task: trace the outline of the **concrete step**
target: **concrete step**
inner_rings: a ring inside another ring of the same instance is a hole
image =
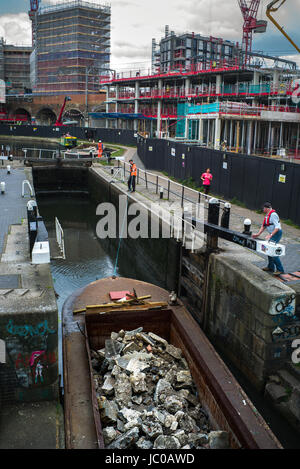
[[[287,400],[289,396],[286,390],[283,386],[273,383],[268,383],[266,386],[265,391],[265,395],[270,398],[274,403],[278,404]]]
[[[281,385],[288,387],[292,389],[300,389],[300,379],[299,379],[293,375],[288,371],[284,369],[283,370],[279,370],[277,373],[281,380]]]
[[[297,367],[295,364],[289,362],[288,364],[287,362],[287,369],[293,376],[299,380],[299,384],[300,382],[300,368],[299,364]]]

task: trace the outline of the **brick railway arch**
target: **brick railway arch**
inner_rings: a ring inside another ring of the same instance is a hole
[[[19,107],[20,108],[16,108],[13,113],[17,121],[18,120],[22,120],[26,118],[27,121],[30,122],[31,122],[31,113],[27,110],[25,108]]]
[[[69,121],[76,122],[74,121],[78,122],[71,125],[75,125],[84,126],[84,114],[79,109],[73,108],[71,108],[66,110],[63,116],[63,122]]]
[[[43,107],[37,112],[35,117],[37,125],[52,125],[56,122],[57,118],[56,114],[55,113],[51,108],[47,107]]]

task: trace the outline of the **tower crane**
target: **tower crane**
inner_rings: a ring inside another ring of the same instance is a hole
[[[300,49],[285,31],[283,27],[282,28],[270,13],[277,12],[282,5],[287,1],[285,0],[273,0],[272,2],[268,4],[266,14],[267,16],[270,20],[276,27],[288,40],[296,49],[300,54]],[[279,3],[280,2],[279,6],[274,6]]]
[[[42,0],[30,0],[30,10],[28,13],[30,19],[32,23],[32,44],[34,47],[35,41],[35,35],[36,31],[35,22],[35,17],[37,12],[39,8],[40,2]]]
[[[262,33],[266,31],[267,22],[263,20],[257,20],[258,12],[261,0],[238,0],[239,5],[244,19],[243,32],[243,39],[244,63],[245,67],[250,64],[250,59],[252,50],[253,32],[258,33]]]

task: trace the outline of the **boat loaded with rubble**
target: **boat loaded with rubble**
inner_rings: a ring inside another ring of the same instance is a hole
[[[63,309],[63,350],[66,447],[75,449],[93,448],[108,449],[213,449],[217,448],[278,449],[282,447],[197,324],[180,301],[166,291],[156,286],[135,280],[122,278],[109,278],[97,281],[75,292],[65,303]]]

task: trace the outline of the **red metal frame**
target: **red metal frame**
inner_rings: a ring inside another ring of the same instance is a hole
[[[257,25],[257,16],[260,3],[260,0],[239,0],[240,8],[244,19],[243,32],[243,49],[245,53],[244,60],[244,65],[248,65],[250,61],[250,56],[249,54],[252,50],[253,32]]]

